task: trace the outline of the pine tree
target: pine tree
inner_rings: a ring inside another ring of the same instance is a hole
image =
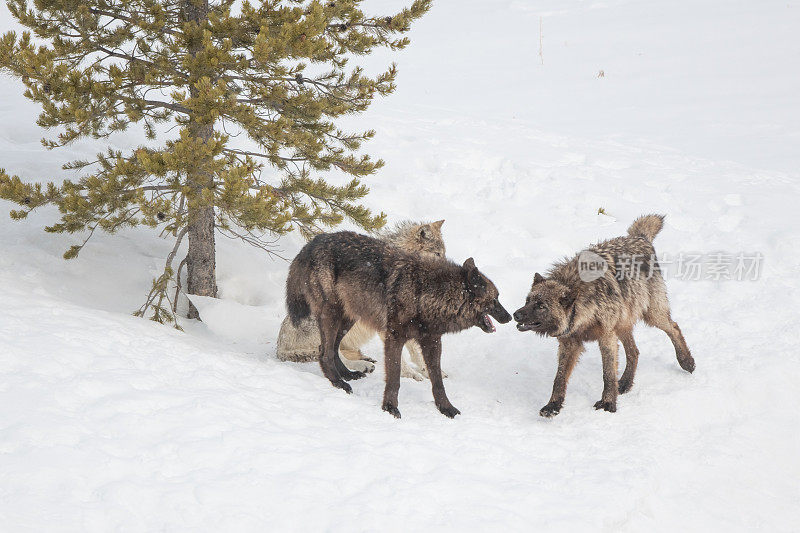
[[[26,97],[42,105],[38,125],[56,130],[55,138],[42,140],[48,149],[61,147],[81,138],[104,139],[135,124],[142,126],[147,142],[129,154],[106,146],[94,161],[72,161],[63,166],[80,174],[75,181],[29,183],[0,169],[0,197],[21,205],[10,216],[19,220],[46,203],[59,207],[60,220],[44,229],[49,232],[88,233],[87,239],[65,251],[64,258],[75,258],[97,228],[109,232],[141,224],[159,229],[176,242],[138,315],[148,313],[159,322],[174,320],[177,293],[173,299],[166,290],[176,281],[180,290],[180,270],[186,262],[188,294],[216,296],[214,233],[220,232],[270,251],[273,239],[296,228],[307,236],[340,223],[345,217],[368,231],[382,226],[385,218],[358,203],[369,192],[360,179],[376,172],[384,163],[357,152],[375,131],[345,132],[335,125],[335,118],[366,110],[376,95],[387,95],[395,89],[396,65],[371,78],[350,61],[379,47],[402,49],[410,41],[401,35],[430,8],[430,0],[416,0],[393,16],[367,16],[359,7],[363,0],[277,0],[258,2],[231,0],[7,0],[12,15],[30,31],[5,33],[0,41],[0,69],[22,79]],[[188,238],[188,253],[175,274],[173,262],[183,238]],[[350,182],[335,186],[324,179],[327,172],[344,172]],[[198,317],[190,303],[189,317]],[[253,148],[242,147],[244,137]]]

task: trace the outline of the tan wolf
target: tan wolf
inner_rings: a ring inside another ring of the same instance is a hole
[[[674,346],[679,366],[690,373],[695,369],[695,362],[677,324],[672,320],[665,285],[652,242],[663,226],[663,215],[647,215],[636,219],[628,230],[628,235],[599,243],[570,259],[556,264],[545,277],[536,273],[524,306],[513,314],[519,331],[533,331],[541,335],[555,337],[558,341],[558,366],[550,401],[540,411],[541,416],[550,417],[558,414],[563,404],[567,382],[586,341],[598,341],[602,357],[604,387],[601,400],[595,404],[595,408],[615,413],[618,393],[625,393],[632,387],[639,355],[632,333],[634,325],[640,320],[665,332]],[[618,338],[623,344],[627,362],[621,378],[617,381]]]
[[[442,236],[443,220],[430,223],[406,221],[398,224],[391,230],[378,235],[378,237],[407,251],[433,257],[444,258],[446,249]],[[281,360],[298,362],[319,361],[321,339],[315,318],[304,319],[295,328],[288,316],[282,321],[277,344],[277,357]],[[352,370],[370,372],[374,369],[374,360],[364,357],[360,348],[374,338],[377,332],[361,321],[357,321],[346,334],[341,342],[339,353],[348,368]],[[419,344],[414,340],[409,340],[405,346],[412,365],[403,357],[401,376],[412,378],[419,381],[428,378],[428,371],[424,362]]]
[[[351,392],[351,386],[344,380],[357,379],[365,374],[348,370],[338,356],[338,349],[346,331],[358,320],[385,335],[384,356],[386,379],[382,409],[399,418],[398,401],[402,347],[410,339],[418,340],[429,373],[436,407],[445,415],[452,418],[460,412],[449,402],[443,385],[440,364],[442,335],[477,326],[489,333],[495,330],[489,315],[504,324],[512,318],[499,302],[497,288],[476,267],[471,257],[461,266],[447,260],[411,254],[384,241],[350,232],[321,234],[305,245],[290,265],[286,291],[287,310],[294,325],[309,316],[317,318],[323,342],[323,351],[320,361],[323,373],[335,387]]]

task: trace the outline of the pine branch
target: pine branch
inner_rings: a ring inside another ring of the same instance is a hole
[[[104,10],[90,7],[89,12],[96,15],[104,16],[112,18],[114,20],[120,20],[133,25],[139,22],[131,17],[124,16],[118,13],[111,12]],[[161,28],[161,32],[171,35],[176,35],[179,33],[172,30],[164,28]]]

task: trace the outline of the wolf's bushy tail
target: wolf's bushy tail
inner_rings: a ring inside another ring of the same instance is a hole
[[[628,236],[640,236],[652,242],[657,234],[660,232],[663,226],[664,215],[651,214],[639,217],[632,223],[628,230]]]
[[[310,314],[310,306],[302,290],[303,285],[307,282],[302,279],[302,274],[305,269],[299,263],[297,257],[292,263],[290,267],[286,285],[286,305],[289,317],[294,326],[298,327],[302,319],[307,318]]]

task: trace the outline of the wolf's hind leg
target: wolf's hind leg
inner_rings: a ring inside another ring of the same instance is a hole
[[[635,343],[631,329],[618,333],[619,338],[623,345],[626,357],[626,367],[619,381],[619,393],[623,394],[629,391],[633,385],[634,378],[637,367],[639,355],[639,351]]]
[[[681,368],[690,373],[694,371],[695,367],[695,362],[678,325],[671,318],[669,309],[662,306],[657,306],[648,310],[643,317],[646,323],[663,331],[668,335],[676,351],[676,357]]]
[[[437,337],[427,337],[420,339],[420,343],[423,357],[429,372],[435,404],[441,413],[450,418],[453,418],[461,412],[452,405],[447,396],[444,388],[440,364],[441,358],[441,336]]]
[[[375,364],[369,361],[364,359],[360,360],[351,360],[346,358],[342,358],[342,362],[346,368],[354,372],[360,372],[366,374],[372,373],[375,369]]]
[[[361,352],[361,348],[375,336],[375,331],[361,321],[356,321],[347,331],[341,342],[339,352],[345,360],[346,365],[349,361],[366,361],[372,363],[376,362],[374,359],[367,357]],[[353,369],[354,365],[348,365],[349,368]]]
[[[401,377],[411,378],[417,381],[422,381],[429,378],[428,372],[424,361],[421,352],[418,342],[413,339],[406,341],[405,347],[408,351],[412,365],[408,363],[405,358],[401,358]]]
[[[419,342],[414,339],[410,339],[405,345],[410,357],[410,361],[418,369],[414,369],[403,360],[402,371],[402,377],[409,377],[417,381],[421,381],[425,379],[430,379],[429,371],[425,362]],[[446,373],[442,370],[442,378],[448,377]]]
[[[336,341],[334,347],[334,354],[335,352],[334,361],[339,375],[345,380],[350,380],[359,379],[365,376],[367,372],[355,371],[348,368],[339,356],[339,349],[342,339],[352,324],[352,321],[346,320],[342,320],[336,337]]]
[[[370,373],[374,371],[375,367],[374,360],[363,355],[359,349],[354,350],[345,347],[345,342],[347,338],[346,334],[339,348],[339,351],[341,361],[349,370],[359,372]]]
[[[336,349],[339,339],[338,337],[342,320],[342,314],[334,307],[329,305],[324,307],[318,319],[320,332],[322,341],[322,347],[320,357],[320,363],[323,374],[332,383],[334,387],[342,389],[348,393],[352,393],[352,388],[342,379],[336,363],[339,359],[338,353]]]
[[[346,348],[342,345],[340,348],[339,352],[343,359],[350,361],[356,361],[363,360],[364,357],[360,350],[355,350]]]

